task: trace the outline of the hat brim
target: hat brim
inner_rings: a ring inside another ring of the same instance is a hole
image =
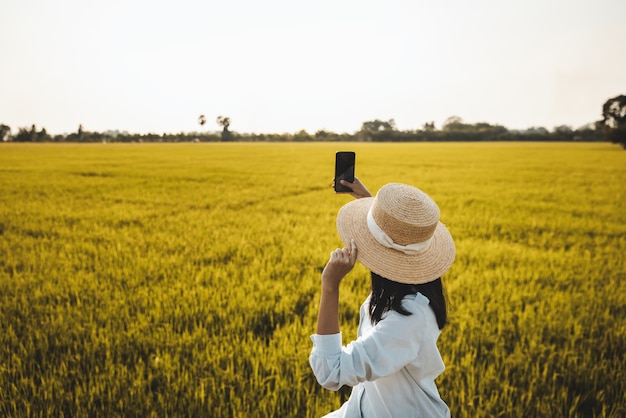
[[[430,245],[427,250],[419,254],[411,255],[381,245],[370,232],[367,223],[367,214],[375,198],[361,198],[344,205],[340,210],[337,217],[337,227],[340,238],[347,247],[353,238],[357,247],[357,259],[365,266],[373,272],[392,281],[409,284],[420,284],[430,282],[440,277],[447,272],[455,259],[456,251],[452,236],[444,225],[440,221],[436,228]]]

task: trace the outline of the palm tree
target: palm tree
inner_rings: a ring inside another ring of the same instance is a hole
[[[223,127],[223,131],[227,132],[228,130],[228,128],[231,122],[229,117],[219,116],[217,118],[217,124]]]
[[[217,120],[218,125],[222,126],[223,129],[222,134],[222,141],[226,141],[230,140],[230,132],[228,129],[230,125],[231,122],[230,117],[219,116],[218,115]]]

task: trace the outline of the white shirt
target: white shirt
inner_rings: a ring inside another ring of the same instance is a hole
[[[405,316],[392,310],[385,313],[377,325],[372,327],[368,312],[370,297],[361,306],[358,339],[342,348],[342,333],[327,335],[312,335],[313,347],[309,361],[318,382],[327,389],[337,390],[346,384],[353,387],[350,398],[340,409],[329,416],[346,417],[406,418],[415,417],[450,417],[450,410],[440,397],[434,380],[442,373],[445,367],[436,344],[440,332],[433,312],[426,297],[419,293],[404,297],[402,304],[413,315]]]

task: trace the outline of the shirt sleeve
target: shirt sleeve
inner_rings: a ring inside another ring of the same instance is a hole
[[[422,309],[410,309],[413,315],[405,316],[391,310],[370,332],[342,348],[341,333],[329,335],[312,335],[313,347],[309,360],[312,369],[320,385],[331,390],[337,390],[345,385],[354,386],[360,382],[373,380],[390,375],[398,371],[417,357],[423,339],[426,319]]]

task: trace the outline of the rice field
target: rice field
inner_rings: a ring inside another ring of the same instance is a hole
[[[337,210],[352,198],[332,193],[331,184],[335,150],[354,150],[357,154],[356,173],[372,192],[388,182],[408,182],[428,192],[439,204],[443,220],[455,238],[458,259],[444,279],[448,295],[451,322],[438,341],[447,368],[438,381],[440,392],[456,417],[626,417],[626,152],[608,143],[430,143],[408,144],[343,143],[273,144],[0,144],[0,417],[129,417],[318,417],[338,407],[349,395],[349,387],[333,393],[319,387],[307,365],[319,297],[319,276],[331,250],[341,245],[333,224]],[[342,283],[340,315],[345,340],[356,337],[359,306],[368,293],[368,273],[360,264]]]

